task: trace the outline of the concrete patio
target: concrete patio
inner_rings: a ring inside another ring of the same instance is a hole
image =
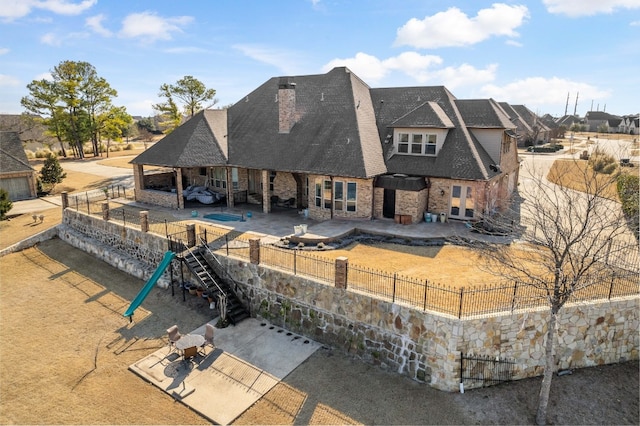
[[[149,355],[130,366],[130,370],[216,424],[229,424],[256,402],[317,350],[321,346],[312,340],[256,319],[246,319],[237,325],[215,330],[214,340],[215,348],[207,346],[195,358],[185,361],[178,352],[167,346]],[[204,325],[189,333],[204,335]]]

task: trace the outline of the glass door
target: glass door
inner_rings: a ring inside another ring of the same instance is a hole
[[[453,218],[468,219],[472,219],[474,216],[474,208],[475,204],[473,196],[473,188],[469,186],[457,185],[453,185],[451,193],[451,204],[449,216]]]

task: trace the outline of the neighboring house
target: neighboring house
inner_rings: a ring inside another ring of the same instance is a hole
[[[574,115],[566,115],[562,117],[561,117],[556,120],[557,125],[563,127],[567,130],[571,130],[574,125],[582,125],[584,124],[583,120],[579,117]]]
[[[549,143],[550,138],[550,128],[538,116],[523,105],[511,105],[505,102],[499,103],[511,121],[516,125],[517,145],[523,147],[539,144]]]
[[[602,111],[590,111],[586,113],[584,121],[588,132],[616,133],[620,131],[620,125],[622,121],[621,117],[609,114]]]
[[[639,122],[640,122],[640,114],[635,114],[633,115],[627,115],[622,117],[621,129],[621,133],[629,134],[634,135],[638,135],[640,128]]]
[[[20,139],[18,132],[12,132],[0,131],[0,187],[8,192],[10,200],[14,201],[36,197],[36,172],[30,165]]]
[[[270,212],[277,205],[287,205],[302,210],[314,219],[351,218],[394,218],[397,222],[408,223],[422,220],[426,211],[464,220],[476,220],[489,213],[505,207],[517,184],[519,168],[515,135],[516,126],[498,103],[492,100],[457,100],[444,86],[371,89],[347,68],[339,67],[320,75],[271,78],[228,109],[201,111],[133,160],[136,196],[139,201],[182,209],[191,204],[184,196],[196,187],[205,187],[225,198],[229,207],[242,202],[262,205],[263,212]],[[152,169],[145,171],[144,166],[162,166],[164,170]]]

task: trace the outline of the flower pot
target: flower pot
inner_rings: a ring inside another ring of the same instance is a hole
[[[196,287],[190,287],[189,289],[189,293],[193,295],[196,295],[197,291]]]
[[[197,288],[196,291],[196,293],[198,297],[202,297],[202,296],[204,292],[205,291],[201,288]]]

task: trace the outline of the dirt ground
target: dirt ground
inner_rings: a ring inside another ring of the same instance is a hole
[[[207,424],[206,420],[126,369],[129,365],[164,346],[166,328],[177,323],[186,330],[196,328],[211,319],[207,306],[191,297],[185,303],[178,294],[172,298],[170,290],[154,289],[137,313],[132,325],[122,314],[143,283],[54,238],[28,250],[0,258],[0,321],[0,424]],[[236,424],[529,424],[533,422],[540,379],[535,378],[477,390],[469,390],[463,394],[441,392],[398,375],[361,362],[330,348],[322,348],[302,364],[237,420]],[[574,374],[553,378],[549,419],[552,424],[639,424],[639,400],[638,361],[623,364],[576,370]]]

